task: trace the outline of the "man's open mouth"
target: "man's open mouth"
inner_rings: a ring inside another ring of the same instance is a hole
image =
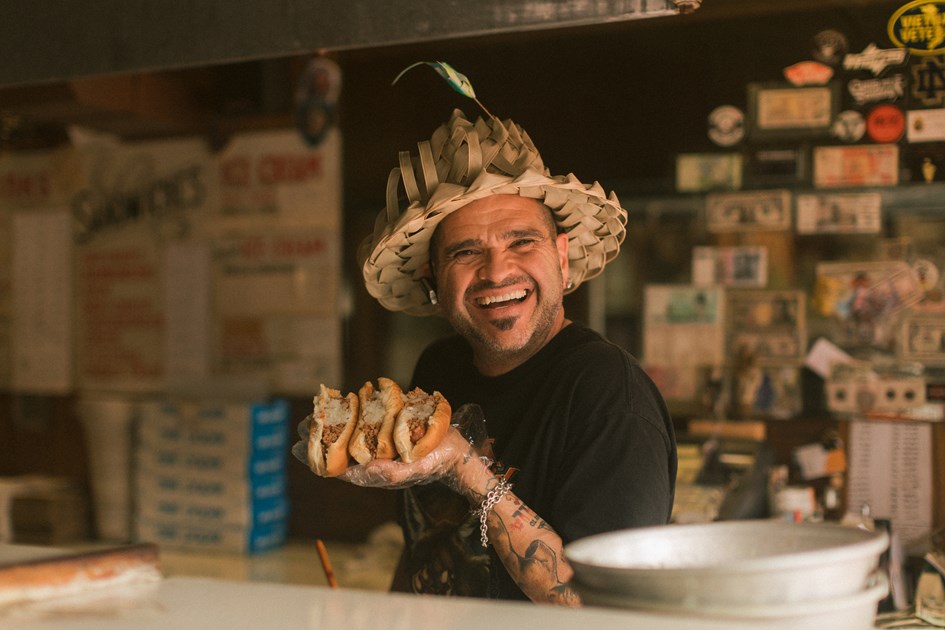
[[[529,291],[525,289],[521,289],[498,295],[479,297],[474,300],[476,305],[482,308],[496,308],[524,301],[529,296]]]

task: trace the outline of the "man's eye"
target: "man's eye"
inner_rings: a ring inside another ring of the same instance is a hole
[[[459,250],[453,253],[451,257],[454,260],[467,260],[471,258],[476,255],[476,250],[470,249],[462,249],[464,250]]]
[[[516,240],[512,242],[511,247],[514,248],[520,248],[529,246],[535,243],[537,239],[529,238],[522,238]]]

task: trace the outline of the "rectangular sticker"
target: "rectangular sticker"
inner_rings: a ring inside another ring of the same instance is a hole
[[[924,110],[911,110],[906,112],[907,129],[906,134],[908,142],[915,143],[941,141],[945,140],[945,109],[928,109]]]
[[[701,192],[713,190],[739,190],[742,185],[742,156],[737,153],[708,153],[704,154],[682,154],[677,156],[676,165],[676,188],[678,192]]]
[[[787,230],[791,228],[791,193],[785,189],[736,193],[714,193],[706,196],[706,217],[708,232],[772,231]]]
[[[765,246],[736,246],[722,247],[700,246],[693,248],[692,277],[693,284],[698,286],[719,285],[734,287],[752,287],[761,288],[767,285],[768,277],[768,252]]]
[[[897,185],[899,181],[899,148],[895,145],[863,145],[859,146],[824,146],[815,148],[813,160],[814,170],[813,179],[816,188],[864,186],[888,186]]]
[[[881,213],[882,199],[880,193],[867,193],[803,194],[797,196],[796,223],[796,231],[800,234],[818,234],[827,233],[850,234],[875,234],[881,232]]]

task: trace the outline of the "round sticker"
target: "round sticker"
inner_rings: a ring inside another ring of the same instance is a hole
[[[902,137],[905,130],[905,118],[901,109],[896,106],[888,104],[882,104],[873,108],[867,116],[866,123],[867,134],[876,143],[889,143],[896,142]]]
[[[305,142],[311,146],[318,146],[337,123],[336,103],[341,89],[341,69],[335,62],[325,57],[314,57],[300,76],[295,93],[295,122],[297,130]]]
[[[925,291],[930,291],[938,285],[940,277],[940,273],[938,268],[932,261],[925,259],[918,259],[912,265],[920,284],[921,288]]]
[[[839,113],[833,123],[831,130],[833,135],[843,141],[851,143],[859,141],[864,136],[866,128],[866,123],[864,117],[858,112],[854,110],[846,110]]]
[[[723,105],[714,109],[708,116],[708,136],[715,144],[725,147],[731,146],[742,140],[745,134],[744,121],[744,115],[739,108],[729,105]]]
[[[847,52],[849,48],[847,37],[841,32],[834,30],[824,30],[815,35],[813,40],[811,53],[814,59],[830,66],[837,67]]]

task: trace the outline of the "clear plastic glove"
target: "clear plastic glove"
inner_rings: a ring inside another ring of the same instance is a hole
[[[398,460],[373,460],[367,464],[350,466],[344,473],[335,478],[360,486],[399,489],[439,481],[463,494],[468,487],[463,478],[470,470],[477,471],[487,470],[493,459],[487,440],[485,422],[481,409],[476,405],[463,405],[451,415],[451,426],[441,443],[423,458],[409,464]],[[293,455],[308,466],[307,452],[311,421],[310,415],[298,425],[299,441],[292,448]],[[479,466],[470,467],[471,460],[482,462]]]

